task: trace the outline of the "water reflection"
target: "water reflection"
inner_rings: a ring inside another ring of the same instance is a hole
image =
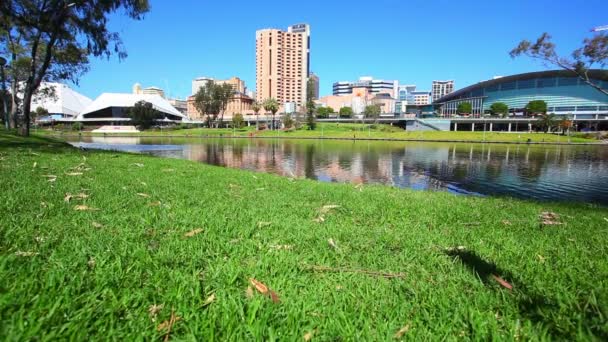
[[[307,140],[303,141],[247,139],[173,139],[127,138],[87,138],[79,145],[94,148],[107,148],[148,153],[162,156],[188,159],[210,164],[272,173],[292,177],[301,177],[330,182],[377,183],[421,190],[435,190],[490,195],[507,195],[517,197],[553,200],[572,200],[608,204],[608,191],[605,186],[608,176],[606,165],[608,158],[608,148],[601,146],[547,146],[435,143],[326,141]]]

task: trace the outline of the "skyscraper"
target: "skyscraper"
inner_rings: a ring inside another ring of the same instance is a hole
[[[306,103],[307,84],[308,76],[310,72],[310,27],[306,23],[289,26],[287,32],[277,29],[264,29],[256,31],[256,101],[261,102],[268,98],[275,98],[283,107],[285,103],[293,103],[302,108]]]
[[[454,91],[454,81],[452,80],[442,81],[436,80],[432,82],[432,101],[434,102],[440,98]]]

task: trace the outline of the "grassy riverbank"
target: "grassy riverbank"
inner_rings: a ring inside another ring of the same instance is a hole
[[[545,339],[586,340],[608,338],[608,210],[590,205],[537,203],[508,199],[455,196],[447,193],[417,192],[386,187],[322,183],[204,165],[188,161],[110,152],[83,151],[41,138],[22,139],[0,133],[0,165],[2,214],[0,218],[0,335],[9,340],[157,339],[169,334],[172,339],[266,340],[277,339],[298,340],[311,336],[313,340],[464,339],[486,340]],[[251,277],[271,288],[265,296],[251,284]]]
[[[382,124],[376,125],[341,123],[319,123],[316,130],[311,131],[304,128],[297,130],[282,130],[274,131],[268,130],[256,131],[254,126],[235,130],[229,128],[223,129],[196,128],[184,129],[150,130],[138,133],[116,134],[110,136],[185,136],[198,137],[202,136],[217,137],[221,136],[254,137],[310,138],[361,139],[387,139],[433,141],[493,142],[525,143],[529,140],[535,143],[569,143],[598,143],[596,139],[586,138],[581,134],[576,134],[570,137],[553,134],[520,132],[516,133],[498,132],[481,132],[459,131],[455,132],[433,131],[421,132],[406,131],[400,128]],[[56,131],[41,130],[37,133],[58,135],[65,134],[78,134],[78,132],[70,131],[63,132]],[[82,132],[83,135],[104,135],[88,132]]]

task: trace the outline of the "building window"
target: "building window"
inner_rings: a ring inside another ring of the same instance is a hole
[[[578,85],[578,79],[573,77],[560,77],[558,80],[558,86],[571,86]]]
[[[529,80],[522,80],[518,81],[518,89],[526,89],[535,88],[536,86],[536,81],[535,79],[531,79]]]
[[[564,106],[560,107],[555,107],[555,111],[562,112],[570,112],[575,110],[575,107],[573,106]]]
[[[556,79],[554,78],[546,78],[542,79],[538,79],[538,86],[539,88],[554,87],[556,86]]]

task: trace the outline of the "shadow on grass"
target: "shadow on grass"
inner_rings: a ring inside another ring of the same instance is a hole
[[[68,147],[72,146],[63,141],[49,137],[38,136],[32,135],[28,137],[19,136],[15,132],[11,131],[0,131],[0,149],[5,148],[25,147],[36,148],[55,148]]]
[[[487,286],[496,289],[495,285],[500,284],[506,287],[497,278],[504,281],[513,286],[513,293],[517,299],[519,311],[521,315],[542,326],[553,337],[565,340],[571,340],[582,337],[577,335],[579,329],[587,332],[604,341],[608,341],[608,332],[603,318],[606,314],[599,303],[592,302],[589,298],[578,297],[576,303],[559,303],[557,299],[531,290],[521,280],[516,278],[512,273],[500,268],[494,263],[485,260],[474,252],[463,249],[451,249],[445,252],[448,256],[458,260],[473,273]]]

